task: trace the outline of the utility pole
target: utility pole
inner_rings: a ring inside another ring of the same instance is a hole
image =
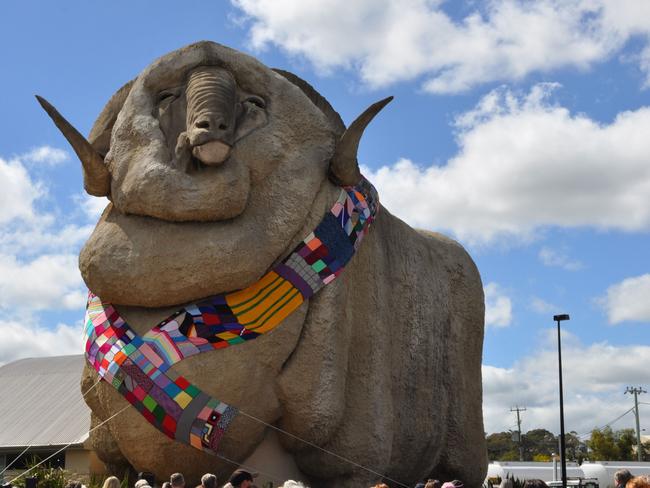
[[[643,454],[640,433],[639,409],[638,406],[638,394],[647,393],[647,391],[640,387],[630,387],[628,386],[624,394],[631,393],[629,394],[634,394],[635,407],[634,408],[636,420],[636,428],[637,450],[637,460],[642,461],[643,459],[642,452]]]
[[[517,417],[518,445],[519,443],[519,460],[523,462],[523,447],[521,431],[521,426],[520,411],[526,411],[525,407],[516,406],[516,407],[510,409],[511,413],[512,412],[516,411]]]

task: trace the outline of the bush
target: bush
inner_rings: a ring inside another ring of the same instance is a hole
[[[25,488],[27,478],[32,477],[36,477],[38,480],[38,488],[65,488],[65,487],[70,476],[70,473],[61,468],[48,467],[48,466],[44,464],[34,469],[14,482],[12,486],[19,488]],[[28,464],[28,469],[38,464],[37,458],[33,458]]]

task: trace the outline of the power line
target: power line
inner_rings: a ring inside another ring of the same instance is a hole
[[[633,410],[634,410],[634,407],[632,407],[619,416],[607,423],[601,427],[597,427],[586,433],[578,435],[578,437],[583,437],[590,436],[593,431],[594,430],[601,431],[606,428],[609,427],[617,421],[619,420]]]

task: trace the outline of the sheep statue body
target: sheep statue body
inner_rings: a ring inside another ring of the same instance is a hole
[[[464,479],[466,486],[480,486],[487,466],[482,416],[481,368],[484,310],[482,284],[474,262],[456,242],[437,234],[414,230],[379,205],[372,186],[360,175],[355,153],[364,128],[389,99],[374,104],[346,129],[338,114],[311,86],[291,73],[267,68],[252,57],[211,42],[199,42],[161,57],[111,97],[86,140],[46,100],[38,99],[82,159],[86,191],[111,200],[80,254],[79,266],[90,292],[86,326],[88,363],[81,382],[84,390],[103,379],[86,397],[95,426],[124,410],[92,433],[93,444],[109,466],[125,465],[154,472],[160,480],[179,470],[191,481],[206,472],[230,473],[238,462],[280,476],[297,477],[316,487],[368,487],[382,475],[390,485],[413,484],[426,476]]]

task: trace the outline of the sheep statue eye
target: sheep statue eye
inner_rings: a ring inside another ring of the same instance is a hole
[[[173,91],[169,90],[165,90],[161,92],[160,92],[158,96],[158,102],[159,104],[165,102],[170,102],[177,97],[177,94]]]
[[[245,103],[249,103],[256,106],[257,107],[262,109],[266,108],[266,104],[264,100],[261,97],[257,96],[248,96],[244,101]]]

